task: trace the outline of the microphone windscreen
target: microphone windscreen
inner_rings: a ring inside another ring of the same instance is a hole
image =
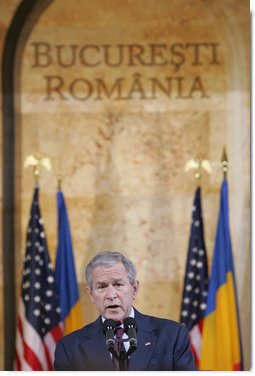
[[[131,317],[129,317],[125,319],[123,323],[124,323],[124,330],[126,333],[129,328],[134,328],[137,332],[137,325],[135,319]]]
[[[106,334],[106,331],[110,329],[115,330],[116,326],[116,322],[112,319],[106,319],[103,324],[103,333]]]

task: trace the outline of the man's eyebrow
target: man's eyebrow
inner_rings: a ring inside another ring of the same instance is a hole
[[[117,282],[123,282],[124,281],[122,277],[118,278],[117,278],[112,281],[116,283]]]
[[[113,278],[112,283],[116,283],[121,282],[123,283],[124,281],[123,277],[119,277],[119,278],[114,279]],[[102,281],[99,281],[95,282],[96,287],[98,285],[106,285],[110,282]]]
[[[98,281],[94,284],[99,285],[105,285],[108,283],[104,281]]]

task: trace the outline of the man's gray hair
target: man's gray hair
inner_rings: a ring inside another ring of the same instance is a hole
[[[129,280],[132,286],[133,284],[134,286],[136,279],[136,268],[132,261],[130,260],[120,252],[106,251],[97,254],[89,263],[86,268],[86,270],[85,274],[88,287],[92,288],[92,273],[95,267],[101,266],[104,267],[111,267],[118,263],[122,263],[124,266],[127,272]]]

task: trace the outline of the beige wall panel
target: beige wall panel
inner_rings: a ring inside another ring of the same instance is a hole
[[[220,162],[223,145],[227,148],[230,165],[229,176],[230,222],[236,270],[239,302],[242,306],[241,321],[246,369],[250,368],[250,311],[249,282],[250,239],[249,144],[249,2],[245,1],[129,0],[64,1],[55,0],[41,16],[28,39],[22,61],[20,83],[20,114],[19,141],[20,159],[17,166],[17,209],[17,227],[21,234],[17,248],[17,281],[19,286],[22,265],[20,261],[24,250],[26,230],[34,183],[31,169],[23,169],[22,164],[27,155],[40,151],[50,157],[53,167],[52,171],[43,171],[40,180],[40,201],[51,258],[55,261],[57,219],[56,214],[56,202],[57,174],[63,174],[63,188],[68,208],[76,266],[86,324],[98,316],[87,297],[84,280],[84,267],[98,251],[109,249],[124,251],[136,264],[141,287],[136,303],[137,308],[149,314],[179,320],[182,290],[191,220],[191,213],[195,184],[192,173],[185,173],[184,165],[191,158],[209,159],[212,163],[213,174],[202,173],[202,194],[206,243],[210,266],[212,256],[219,205],[219,194],[222,177]],[[86,67],[85,60],[96,65]],[[156,45],[153,55],[151,45]],[[107,51],[105,45],[112,46]]]
[[[243,109],[248,88],[246,78],[239,76],[236,55],[242,54],[247,65],[242,66],[248,79],[247,44],[236,47],[235,38],[241,39],[239,35],[243,24],[244,8],[234,1],[226,3],[212,2],[163,1],[159,2],[131,2],[109,1],[93,3],[68,2],[64,9],[58,0],[52,4],[38,22],[27,44],[22,67],[22,158],[36,150],[46,153],[52,160],[54,170],[50,173],[44,172],[41,181],[42,206],[51,253],[54,260],[56,246],[55,177],[59,171],[64,175],[64,189],[68,202],[78,277],[82,284],[85,265],[94,254],[103,249],[123,250],[136,262],[142,286],[137,304],[141,310],[178,320],[189,232],[194,185],[192,176],[184,173],[185,162],[194,156],[213,160],[214,173],[203,178],[203,202],[209,263],[211,259],[218,211],[219,190],[222,176],[218,163],[224,143],[228,150],[231,167],[229,175],[231,219],[240,300],[249,248],[249,235],[248,170],[244,171],[245,161],[249,161],[249,153],[241,147],[249,144],[248,102]],[[152,65],[149,44],[207,43],[207,47],[188,47],[183,55],[169,55],[160,49]],[[25,171],[21,178],[22,232],[25,233],[27,209],[30,204],[32,181],[31,171]],[[118,64],[118,44],[140,44],[144,53],[133,59],[127,54],[130,49],[123,47],[123,60]],[[117,67],[112,67],[104,60],[102,45],[112,45],[108,52],[111,63],[116,63]],[[241,211],[246,237],[240,231],[240,223],[233,214]],[[91,44],[97,48],[89,54],[82,55],[83,45]],[[100,62],[97,67],[84,67],[81,57],[91,62]],[[150,80],[152,76],[161,83],[154,94]],[[171,88],[166,96],[162,87],[169,91],[165,77],[172,77]],[[240,190],[239,177],[241,172],[247,185]],[[109,99],[103,90],[98,87],[98,81],[108,90]],[[165,59],[171,60],[174,64],[159,65]],[[245,244],[245,251],[239,252],[239,244]],[[59,86],[57,90],[50,90],[46,85]],[[85,313],[86,322],[93,318]],[[76,53],[72,57],[70,44]],[[83,310],[88,311],[87,299]],[[55,45],[63,45],[58,51]],[[242,201],[236,202],[237,195]]]

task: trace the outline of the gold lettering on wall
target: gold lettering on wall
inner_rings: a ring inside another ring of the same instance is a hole
[[[188,99],[199,98],[203,99],[210,98],[205,80],[199,68],[205,68],[208,72],[211,67],[220,65],[219,50],[221,44],[216,42],[192,43],[179,43],[167,44],[163,43],[133,44],[103,44],[99,45],[93,44],[80,45],[76,44],[53,44],[43,41],[30,43],[32,50],[32,60],[31,68],[40,70],[44,82],[45,92],[44,100],[49,101],[59,100],[66,101],[70,100],[85,101],[89,99],[98,100],[108,99],[117,100],[130,100],[134,99],[153,100],[162,95],[170,99]],[[113,78],[91,77],[92,69],[111,70],[123,67],[127,69],[136,68],[136,72],[131,71],[124,76]],[[169,71],[169,75],[162,77],[162,74],[150,76],[145,69],[150,67],[157,69],[165,67],[165,71]],[[66,70],[81,67],[81,75],[71,78],[65,74]],[[187,66],[193,69],[192,74],[184,73]],[[58,74],[52,74],[51,68],[58,69]]]

